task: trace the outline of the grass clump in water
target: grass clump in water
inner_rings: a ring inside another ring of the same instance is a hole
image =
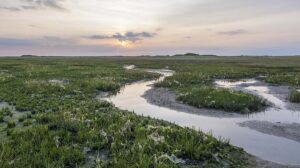
[[[7,107],[3,107],[5,108],[0,109],[0,123],[5,121],[4,117],[5,118],[7,116],[12,117],[13,115],[12,111]]]
[[[300,92],[298,90],[294,89],[292,89],[290,94],[288,98],[290,102],[296,103],[300,103]]]
[[[7,122],[7,128],[14,128],[16,125],[15,121],[10,120],[8,121]]]
[[[3,107],[0,111],[0,114],[4,116],[8,116],[12,117],[13,115],[13,114],[10,108],[6,107],[4,109]]]
[[[179,100],[190,105],[195,106],[201,108],[201,107],[208,108],[221,109],[227,111],[232,111],[244,114],[250,113],[250,112],[262,110],[267,105],[265,101],[255,96],[241,92],[233,91],[226,89],[218,89],[210,87],[202,87],[198,88],[193,88],[191,91],[179,96],[178,99]]]

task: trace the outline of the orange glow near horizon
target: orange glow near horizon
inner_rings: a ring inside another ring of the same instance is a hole
[[[235,0],[220,0],[216,1],[206,0],[192,0],[186,1],[178,0],[144,1],[134,0],[88,0],[84,1],[68,0],[53,0],[49,3],[45,0],[0,0],[0,18],[1,22],[0,31],[0,56],[13,55],[21,55],[30,51],[37,55],[46,55],[54,53],[58,55],[133,55],[171,55],[190,52],[203,54],[210,53],[218,55],[299,55],[300,51],[300,22],[295,21],[300,17],[300,0],[294,0],[281,1],[277,0],[255,0],[251,1]]]
[[[133,48],[133,46],[131,42],[127,41],[119,41],[118,44],[120,46],[123,48]]]

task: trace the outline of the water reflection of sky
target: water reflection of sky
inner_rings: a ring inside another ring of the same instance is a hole
[[[234,118],[222,118],[203,116],[200,114],[194,114],[186,113],[150,104],[142,97],[146,90],[150,89],[154,81],[149,81],[145,82],[140,82],[128,85],[117,95],[109,98],[109,101],[113,102],[117,107],[131,111],[134,111],[137,115],[150,116],[154,118],[161,119],[177,124],[181,126],[194,128],[206,132],[212,132],[215,137],[222,137],[230,140],[230,142],[234,145],[244,148],[247,152],[262,158],[263,159],[285,164],[300,164],[299,155],[300,157],[300,143],[287,139],[275,136],[264,134],[251,129],[238,126],[237,123],[249,120],[257,120],[290,123],[295,122],[299,123],[300,121],[299,111],[292,111],[285,108],[285,102],[270,93],[266,86],[248,86],[245,88],[259,95],[268,100],[276,105],[275,107],[269,108],[264,112],[252,114],[247,116]],[[226,86],[228,88],[243,84],[245,82],[236,82],[233,84],[227,81]],[[254,84],[256,81],[244,81],[248,84]],[[221,86],[221,82],[217,83]]]

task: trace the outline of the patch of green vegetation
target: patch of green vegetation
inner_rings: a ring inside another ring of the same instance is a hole
[[[26,120],[23,122],[23,126],[26,126],[24,127],[29,126],[33,124],[32,120]]]
[[[12,110],[7,107],[0,109],[0,115],[4,116],[8,116],[12,117],[13,115],[12,111],[10,111]]]
[[[97,151],[105,150],[109,151],[108,156],[109,160],[101,160],[95,164],[100,164],[105,167],[126,167],[134,165],[138,167],[180,167],[170,160],[165,160],[162,156],[166,155],[170,156],[173,155],[184,160],[190,160],[204,167],[222,167],[226,166],[235,167],[243,167],[248,166],[247,159],[247,155],[240,149],[233,147],[226,141],[218,140],[209,135],[189,129],[182,128],[168,123],[134,115],[130,113],[120,111],[109,106],[104,106],[109,112],[102,111],[84,114],[86,119],[79,121],[73,121],[71,116],[63,118],[62,114],[57,113],[38,115],[37,120],[39,125],[25,131],[17,132],[13,132],[11,136],[12,140],[0,149],[6,151],[2,156],[3,163],[2,167],[8,166],[9,160],[14,160],[13,166],[18,167],[22,166],[41,167],[45,166],[72,167],[83,165],[86,155],[83,150],[84,147]],[[17,159],[12,157],[18,152]],[[89,117],[98,119],[89,121]],[[93,111],[98,108],[89,108]]]
[[[214,87],[213,81],[220,79],[236,80],[250,78],[255,78],[273,84],[283,84],[293,86],[299,86],[300,72],[300,57],[212,57],[196,57],[198,56],[190,57],[179,57],[168,57],[168,66],[176,72],[174,76],[168,77],[163,81],[157,84],[156,87],[165,87],[177,92],[180,95],[185,95],[204,87],[209,87],[214,89],[216,93],[218,89]],[[246,101],[245,108],[240,108],[242,111],[235,111],[239,113],[244,111],[242,110],[251,106],[254,109],[261,109],[261,107],[265,106],[265,103],[260,101],[253,107],[252,101]],[[197,108],[200,103],[204,107],[213,108],[218,107],[222,107],[222,104],[211,106],[207,100],[207,105],[204,101],[196,103],[193,99],[189,100],[185,102],[194,102]],[[221,95],[215,94],[209,99],[217,101]],[[226,109],[236,109],[234,104],[230,103],[228,99],[229,104],[234,106]],[[228,94],[232,91],[227,90]],[[195,99],[201,101],[201,98]],[[164,63],[162,60],[160,64]],[[234,98],[238,99],[239,97]]]
[[[169,88],[176,91],[179,95],[178,100],[182,101],[190,105],[200,108],[202,107],[207,108],[219,109],[224,110],[229,112],[246,113],[254,112],[261,110],[266,106],[265,102],[255,96],[245,93],[229,90],[231,89],[219,89],[213,86],[214,80],[219,79],[238,79],[248,77],[253,77],[256,73],[242,67],[227,66],[219,67],[212,67],[205,65],[202,66],[186,67],[188,69],[183,69],[183,67],[178,67],[178,70],[175,75],[167,78],[163,81],[157,84],[156,83],[156,87],[162,87]]]
[[[292,89],[290,94],[288,98],[290,102],[296,103],[300,103],[300,92],[295,89]]]
[[[279,73],[281,74],[276,74],[272,75],[265,79],[266,82],[276,84],[282,84],[294,86],[300,86],[300,73],[290,73],[284,74],[286,73]]]
[[[88,160],[92,157],[92,166],[107,167],[244,167],[250,166],[247,154],[241,149],[231,146],[228,141],[216,139],[199,131],[181,127],[162,121],[152,119],[117,109],[108,103],[95,100],[97,93],[102,92],[116,93],[127,83],[145,79],[158,78],[157,74],[146,73],[141,70],[124,70],[122,66],[134,64],[139,68],[169,68],[176,71],[175,75],[156,85],[176,90],[187,103],[196,97],[197,101],[195,105],[207,98],[207,102],[218,101],[218,105],[213,107],[247,112],[245,107],[252,111],[258,110],[263,104],[254,105],[258,100],[253,96],[221,89],[213,88],[214,79],[239,79],[259,77],[263,80],[271,82],[272,75],[278,75],[282,82],[286,74],[292,74],[291,80],[287,80],[287,85],[295,85],[296,77],[300,71],[299,58],[289,57],[285,58],[251,57],[222,57],[198,56],[188,55],[190,56],[166,57],[117,57],[85,58],[41,57],[25,58],[0,58],[0,100],[14,106],[20,111],[30,111],[14,121],[16,126],[9,129],[5,128],[1,133],[0,158],[0,167],[86,167]],[[228,95],[236,102],[228,107],[225,99]],[[174,157],[178,160],[186,163],[174,163]],[[280,83],[280,79],[271,83]],[[3,131],[8,137],[3,138]],[[199,98],[198,95],[206,95]],[[106,156],[101,158],[100,154]]]
[[[4,122],[5,121],[4,118],[8,116],[10,117],[14,116],[13,115],[12,111],[7,107],[3,107],[5,108],[0,109],[0,123]]]
[[[14,122],[16,127],[11,123],[10,129],[6,129],[7,138],[0,137],[1,141],[0,150],[0,167],[85,167],[88,161],[92,157],[92,166],[109,167],[179,167],[183,165],[187,167],[246,167],[250,164],[248,160],[248,155],[241,149],[231,146],[228,141],[216,139],[199,131],[180,127],[166,122],[135,115],[135,114],[120,110],[114,107],[110,103],[94,100],[98,92],[106,92],[115,93],[119,91],[124,84],[140,80],[158,78],[157,74],[147,73],[140,70],[124,70],[122,65],[135,64],[141,67],[165,67],[170,61],[163,61],[154,59],[145,61],[144,58],[125,58],[70,58],[46,58],[1,58],[0,69],[5,71],[5,78],[0,79],[0,100],[16,107],[20,111],[30,111],[31,115],[26,113]],[[186,165],[174,162],[173,157],[186,161]],[[104,158],[93,154],[107,151]]]
[[[258,111],[263,109],[266,105],[264,101],[259,98],[255,96],[251,95],[241,92],[234,92],[227,89],[217,89],[210,87],[202,87],[198,88],[193,89],[189,92],[184,95],[179,95],[178,100],[193,106],[201,108],[202,107],[208,108],[221,109],[227,111],[231,111],[239,112],[245,114],[255,111]]]
[[[16,124],[14,121],[10,120],[8,121],[7,122],[7,128],[13,128],[17,125]]]
[[[0,123],[4,122],[4,115],[2,114],[0,114]]]

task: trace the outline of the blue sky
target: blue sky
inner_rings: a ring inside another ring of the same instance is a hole
[[[90,55],[144,55],[173,54],[189,52],[194,52],[202,54],[235,55],[291,55],[300,54],[300,0],[254,0],[250,1],[238,0],[111,0],[0,0],[0,18],[1,22],[0,31],[0,56],[10,55],[34,54],[39,55]]]

